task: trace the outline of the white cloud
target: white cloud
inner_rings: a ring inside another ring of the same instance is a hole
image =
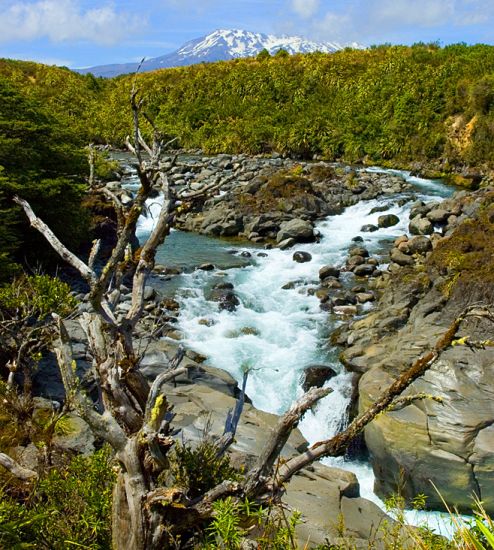
[[[402,33],[416,33],[419,37],[421,29],[430,35],[435,29],[456,28],[479,25],[494,24],[494,0],[333,0],[322,4],[331,5],[331,9],[327,10],[321,17],[318,13],[307,21],[308,28],[306,33],[322,40],[356,41],[362,43],[372,40],[383,41],[389,36],[397,37]]]
[[[35,2],[18,1],[9,3],[6,9],[0,13],[0,42],[7,42],[15,40],[32,40],[40,38],[47,38],[54,42],[63,42],[83,40],[106,45],[111,45],[141,28],[145,23],[127,14],[117,12],[113,4],[107,4],[98,8],[82,9],[77,0],[40,0]]]
[[[339,40],[348,41],[349,39],[353,39],[353,33],[355,29],[356,20],[348,14],[343,14],[331,12],[327,12],[322,18],[314,22],[314,27],[315,31],[319,37],[332,41]]]
[[[455,11],[457,8],[455,0],[414,0],[412,5],[409,0],[381,0],[378,2],[374,2],[375,8],[373,15],[376,21],[386,24],[415,25],[420,27],[424,27],[440,25],[445,22],[451,22],[455,15]]]
[[[309,18],[315,15],[318,11],[320,2],[317,0],[292,0],[292,8],[294,12],[298,15],[303,18]]]

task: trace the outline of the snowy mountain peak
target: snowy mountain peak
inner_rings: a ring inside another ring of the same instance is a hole
[[[218,29],[208,35],[189,42],[177,51],[178,56],[193,56],[199,58],[208,58],[216,52],[222,52],[222,59],[255,56],[265,48],[270,54],[274,54],[282,48],[291,54],[298,53],[308,53],[318,51],[329,53],[342,49],[347,46],[330,42],[313,42],[297,36],[277,36],[237,29]],[[348,45],[353,47],[361,47],[356,43]]]
[[[140,71],[150,71],[162,68],[190,65],[203,62],[212,62],[237,58],[255,56],[265,48],[272,55],[281,49],[291,54],[300,53],[309,53],[317,51],[331,53],[346,47],[362,48],[358,43],[342,44],[331,42],[313,42],[297,36],[277,36],[237,29],[219,29],[207,35],[190,41],[173,53],[144,61]],[[83,73],[91,72],[97,76],[111,77],[116,75],[134,72],[138,66],[137,62],[121,65],[110,65],[93,67],[79,71]]]

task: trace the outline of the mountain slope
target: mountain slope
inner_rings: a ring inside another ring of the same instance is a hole
[[[356,48],[362,47],[355,43],[349,44],[342,44],[330,42],[312,42],[296,36],[277,36],[251,32],[243,30],[217,30],[208,35],[188,42],[176,51],[166,55],[147,60],[142,64],[141,71],[149,71],[164,68],[189,65],[202,62],[212,62],[242,57],[254,56],[264,49],[273,54],[282,49],[291,54],[298,53],[306,53],[318,51],[329,53],[335,52],[348,46]],[[119,64],[96,66],[79,70],[83,74],[90,72],[97,76],[111,77],[136,71],[139,63],[129,63],[127,64]]]

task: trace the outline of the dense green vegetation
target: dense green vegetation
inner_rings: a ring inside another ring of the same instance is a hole
[[[0,229],[0,281],[7,279],[20,263],[35,268],[39,262],[49,260],[52,254],[41,237],[35,232],[28,229],[25,217],[18,209],[13,207],[12,198],[16,193],[28,200],[36,212],[40,212],[45,220],[67,245],[75,247],[86,237],[87,215],[81,207],[81,201],[85,188],[83,174],[87,172],[87,165],[83,148],[89,140],[88,129],[83,116],[89,116],[90,106],[89,95],[93,80],[76,76],[71,71],[29,63],[0,61],[0,211],[2,218]]]
[[[111,467],[111,453],[106,447],[89,456],[78,456],[68,459],[57,468],[48,469],[34,487],[15,489],[13,483],[0,488],[0,548],[49,548],[55,550],[79,547],[90,549],[109,549],[111,545],[110,516],[111,512],[111,498],[115,475]]]
[[[149,112],[163,131],[179,136],[183,147],[201,147],[210,153],[223,151],[256,153],[270,151],[306,156],[320,154],[329,159],[342,158],[351,162],[367,158],[373,162],[391,161],[398,162],[443,160],[441,167],[446,170],[455,164],[477,164],[494,161],[491,144],[494,134],[494,47],[481,45],[475,46],[457,45],[440,48],[435,45],[418,44],[412,47],[396,46],[381,46],[365,50],[346,50],[332,55],[318,54],[270,57],[262,54],[257,58],[171,69],[140,75],[139,84]],[[132,75],[109,81],[99,135],[114,143],[129,131],[129,121],[124,117]],[[106,120],[117,121],[108,127]]]

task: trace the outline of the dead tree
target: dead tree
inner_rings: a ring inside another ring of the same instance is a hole
[[[226,480],[197,498],[189,499],[184,490],[176,487],[162,486],[158,481],[169,468],[169,452],[173,445],[171,425],[171,408],[162,389],[163,385],[186,370],[180,364],[183,354],[182,349],[162,374],[149,386],[139,370],[139,358],[134,349],[133,335],[136,324],[142,315],[146,280],[153,267],[156,250],[169,232],[181,200],[194,201],[215,190],[210,188],[201,192],[186,192],[180,195],[168,181],[161,164],[164,143],[155,128],[152,146],[144,140],[139,129],[141,104],[134,89],[131,98],[134,121],[134,136],[128,142],[129,150],[135,155],[141,186],[131,207],[124,207],[117,198],[109,195],[115,204],[120,224],[119,238],[110,258],[99,274],[94,270],[94,262],[98,252],[98,243],[94,244],[88,263],[82,261],[67,249],[33,211],[27,202],[19,198],[14,199],[23,208],[33,227],[40,231],[61,257],[78,270],[90,287],[89,298],[93,311],[82,315],[81,324],[86,332],[103,398],[104,412],[100,414],[82,390],[74,371],[70,342],[63,321],[58,319],[59,340],[56,346],[56,353],[67,395],[81,416],[98,436],[111,445],[119,465],[118,477],[114,491],[112,527],[114,548],[118,550],[172,548],[177,537],[184,540],[200,525],[212,518],[214,502],[229,495],[259,502],[280,500],[285,483],[300,470],[322,457],[343,455],[353,438],[380,413],[390,407],[409,385],[431,367],[445,349],[451,344],[460,325],[466,316],[477,314],[488,315],[485,311],[468,310],[458,317],[432,350],[415,362],[379,398],[369,409],[355,419],[345,431],[330,439],[314,444],[305,452],[279,464],[279,455],[289,436],[305,412],[332,390],[312,388],[283,415],[256,464],[241,481]],[[131,308],[123,319],[118,320],[114,312],[119,299],[118,287],[113,284],[121,278],[138,219],[143,211],[145,202],[155,188],[159,188],[164,196],[163,206],[156,225],[147,241],[140,250],[134,267]],[[218,454],[224,453],[233,441],[241,409],[240,405],[227,423],[224,436],[218,443]],[[15,473],[18,465],[5,459],[1,462]]]

